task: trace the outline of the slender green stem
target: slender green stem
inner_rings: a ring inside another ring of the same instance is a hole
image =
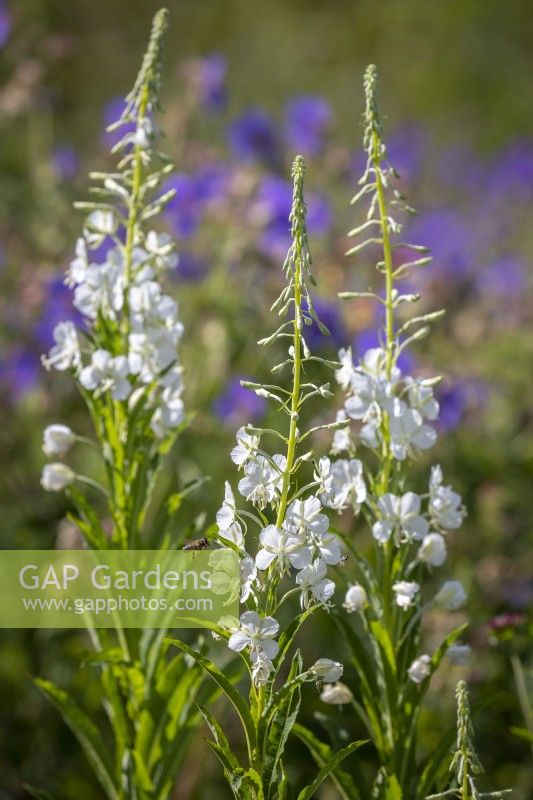
[[[287,448],[287,461],[284,473],[282,487],[276,521],[276,526],[280,529],[284,520],[290,488],[291,474],[294,462],[297,440],[298,412],[300,397],[301,361],[301,336],[302,326],[301,303],[301,250],[297,239],[294,263],[294,302],[293,343],[294,352],[293,359],[293,384],[290,405],[290,424]]]
[[[394,356],[394,317],[393,294],[393,267],[389,225],[384,189],[381,173],[381,160],[377,132],[373,133],[373,160],[375,172],[377,198],[382,232],[386,295],[385,300],[385,308],[386,320],[385,325],[387,360],[386,364],[387,378],[391,380]]]

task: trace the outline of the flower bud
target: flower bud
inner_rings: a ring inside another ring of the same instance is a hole
[[[442,586],[435,598],[435,602],[439,604],[443,609],[451,611],[457,610],[463,606],[467,599],[467,595],[461,581],[446,581]]]
[[[327,658],[320,658],[310,669],[311,672],[315,673],[320,680],[326,683],[335,683],[343,675],[343,667],[340,663]]]
[[[365,589],[359,584],[354,584],[349,587],[346,593],[343,606],[348,613],[361,612],[365,609],[368,604],[368,598]]]
[[[76,478],[76,474],[71,468],[64,464],[55,462],[50,464],[45,465],[42,472],[41,481],[42,487],[47,491],[53,491],[57,492],[61,491],[73,483]]]
[[[353,695],[350,689],[344,684],[340,682],[337,682],[332,684],[326,684],[323,689],[320,695],[320,699],[326,704],[339,705],[343,705],[352,701]]]
[[[442,565],[446,561],[447,555],[447,551],[444,537],[438,533],[431,533],[425,536],[418,551],[418,559],[428,565],[437,567]]]
[[[428,654],[423,654],[413,661],[408,670],[408,676],[414,683],[419,684],[431,674],[431,658]]]
[[[66,454],[76,440],[76,436],[68,426],[61,424],[54,424],[47,427],[43,433],[43,451],[47,457],[62,456]]]

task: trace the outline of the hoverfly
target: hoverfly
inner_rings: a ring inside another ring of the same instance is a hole
[[[209,545],[209,540],[205,537],[195,539],[185,543],[182,548],[182,550],[187,551],[197,551],[206,549]]]

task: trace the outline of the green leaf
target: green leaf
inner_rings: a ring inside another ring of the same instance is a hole
[[[261,778],[255,770],[251,769],[247,770],[240,768],[232,773],[231,778],[230,785],[237,800],[264,800],[264,795],[262,787]]]
[[[533,733],[525,728],[516,726],[512,726],[510,729],[511,733],[518,738],[529,743],[529,744],[533,744]]]
[[[394,773],[389,774],[386,768],[382,766],[378,771],[373,784],[371,796],[372,800],[403,800],[403,795],[401,787]]]
[[[183,653],[179,653],[160,670],[149,688],[148,695],[140,712],[135,749],[146,763],[149,774],[156,776],[154,797],[165,797],[170,793],[179,765],[198,722],[198,714],[195,703],[204,681],[204,674],[198,666],[187,666]]]
[[[437,669],[441,662],[447,651],[461,636],[468,628],[468,624],[463,624],[455,629],[447,636],[433,655],[432,660],[432,673]]]
[[[382,675],[378,675],[380,681],[378,686],[376,665],[372,662],[371,657],[363,642],[341,613],[336,613],[334,617],[335,621],[339,626],[350,648],[353,662],[360,680],[365,709],[370,727],[367,732],[374,737],[377,748],[381,751],[386,750],[385,733],[383,726],[385,715],[376,709],[376,698],[382,695],[384,708],[388,701]],[[368,728],[367,721],[363,720]]]
[[[238,769],[240,766],[235,755],[232,750],[225,734],[216,719],[209,713],[205,707],[198,705],[198,709],[209,728],[216,744],[221,752],[224,756],[226,764],[225,765],[230,771]]]
[[[319,769],[323,769],[331,760],[333,756],[332,748],[328,745],[322,742],[307,728],[299,724],[295,724],[293,728],[294,733],[307,747]],[[342,799],[343,800],[364,800],[359,790],[350,775],[338,766],[331,771],[331,778]]]
[[[313,606],[302,614],[298,615],[295,619],[291,621],[279,639],[279,652],[276,663],[278,670],[281,665],[300,627],[319,606]]]
[[[224,692],[236,710],[242,722],[246,738],[250,756],[254,749],[256,736],[255,727],[247,703],[237,690],[214,663],[204,656],[196,651],[180,640],[169,637],[166,641],[170,644],[175,645],[189,655],[211,676]]]
[[[366,743],[368,739],[354,742],[331,756],[331,757],[318,774],[314,781],[302,790],[299,794],[297,800],[312,800],[314,794],[324,781],[337,767],[343,760],[353,752]]]
[[[402,800],[403,796],[402,790],[396,777],[393,773],[392,775],[388,776],[388,779],[384,796],[384,800]]]
[[[265,748],[263,772],[263,780],[268,799],[274,796],[277,784],[278,765],[282,758],[287,740],[297,718],[300,706],[300,690],[297,686],[289,695],[282,700],[265,732],[266,744]],[[291,682],[302,668],[302,661],[299,651],[292,664],[287,681]]]
[[[35,679],[34,682],[43,693],[59,710],[67,724],[78,739],[92,768],[110,800],[119,800],[119,793],[113,775],[113,766],[106,748],[102,741],[100,730],[86,715],[69,696],[66,691],[61,689],[51,682],[43,679]]]

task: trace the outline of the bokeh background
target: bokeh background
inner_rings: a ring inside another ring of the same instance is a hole
[[[311,343],[327,355],[350,342],[358,352],[375,343],[376,309],[370,304],[340,304],[335,297],[340,289],[366,288],[375,278],[369,260],[345,259],[346,231],[357,222],[349,203],[361,168],[362,71],[369,60],[378,64],[390,157],[419,216],[409,225],[409,235],[433,249],[434,264],[413,279],[424,309],[448,308],[446,319],[408,357],[414,370],[442,373],[440,442],[432,455],[465,498],[470,514],[462,531],[453,537],[449,568],[470,590],[468,640],[475,651],[467,674],[479,712],[476,720],[478,748],[492,789],[514,786],[516,800],[532,797],[531,744],[527,737],[527,694],[531,692],[531,649],[527,615],[532,601],[531,542],[533,460],[533,293],[533,6],[521,0],[379,0],[170,0],[171,20],[164,70],[165,148],[178,165],[171,183],[178,191],[164,222],[178,241],[179,262],[172,286],[187,328],[182,353],[187,383],[187,405],[198,413],[166,469],[166,479],[181,485],[201,474],[211,476],[210,488],[188,498],[182,513],[183,536],[212,522],[231,465],[227,456],[238,425],[269,418],[263,402],[240,388],[239,378],[267,375],[268,357],[254,342],[274,328],[268,308],[280,284],[290,201],[288,167],[296,151],[308,158],[309,232],[318,280],[317,307],[333,335],[327,341],[316,332]],[[44,494],[39,484],[42,427],[60,420],[87,431],[83,408],[67,378],[45,376],[38,358],[50,346],[53,324],[74,313],[63,278],[81,222],[70,204],[86,195],[88,170],[112,164],[105,126],[121,112],[121,98],[133,82],[156,4],[149,0],[0,0],[0,361],[0,547],[50,547],[75,543],[62,498]],[[55,798],[99,798],[99,791],[70,732],[32,686],[31,675],[47,676],[78,691],[90,709],[99,701],[89,673],[77,669],[88,644],[79,632],[4,631],[0,639],[0,798],[25,798],[24,782],[42,786]],[[179,800],[226,797],[216,765],[198,737],[191,749],[176,795]],[[453,685],[458,675],[454,671],[439,678],[428,700],[425,737],[429,747],[444,719],[453,719]],[[429,620],[427,639],[435,642],[447,622],[436,615]],[[320,656],[331,630],[327,625],[308,648]],[[318,711],[318,701],[308,700],[307,717]],[[294,744],[294,759],[304,764],[306,755]],[[361,548],[369,541],[361,530]]]

